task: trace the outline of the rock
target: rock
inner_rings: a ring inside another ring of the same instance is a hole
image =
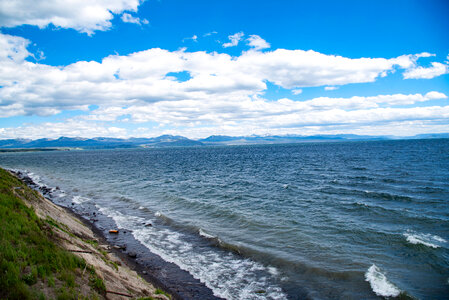
[[[142,271],[142,274],[147,275],[148,274],[147,271],[143,270],[145,271]]]
[[[147,223],[146,222],[145,227],[152,227],[152,224],[151,223]]]
[[[41,190],[43,194],[49,194],[51,191],[51,189],[45,186],[41,186],[39,189]]]
[[[138,255],[134,252],[130,252],[129,251],[128,256],[132,258],[136,258],[137,256]]]
[[[114,245],[113,248],[117,250],[126,250],[126,245]]]

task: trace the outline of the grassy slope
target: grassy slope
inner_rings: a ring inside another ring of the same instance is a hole
[[[52,239],[52,230],[47,222],[38,218],[32,208],[27,207],[23,201],[14,194],[19,191],[23,194],[30,193],[35,193],[16,178],[4,170],[0,168],[0,299],[44,299],[43,289],[51,289],[50,294],[62,299],[77,299],[87,297],[81,295],[80,288],[77,284],[75,278],[79,277],[83,270],[88,269],[86,275],[91,286],[88,298],[101,298],[104,293],[104,285],[93,269],[86,265],[84,260],[64,250],[56,245]]]

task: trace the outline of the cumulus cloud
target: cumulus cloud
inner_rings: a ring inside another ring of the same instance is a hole
[[[294,101],[286,98],[275,101],[268,101],[262,98],[228,99],[221,97],[213,101],[188,100],[176,101],[163,101],[154,103],[125,107],[103,107],[93,111],[89,116],[79,117],[86,121],[92,121],[111,122],[123,116],[130,116],[132,122],[141,123],[152,122],[163,126],[168,125],[177,130],[170,133],[185,134],[191,137],[202,137],[213,134],[247,135],[251,133],[261,134],[272,133],[294,133],[307,127],[315,127],[321,130],[328,130],[337,126],[341,128],[345,127],[347,131],[363,126],[383,126],[390,123],[419,121],[423,127],[442,123],[448,124],[449,106],[411,107],[402,107],[405,105],[437,99],[447,99],[446,95],[436,92],[430,92],[426,94],[406,94],[383,95],[367,97],[333,98],[320,97],[304,101]],[[166,130],[159,133],[168,133]]]
[[[301,89],[293,89],[292,92],[294,95],[298,95],[302,93],[304,91]]]
[[[247,39],[248,45],[256,50],[260,50],[270,48],[270,44],[260,37],[261,36],[255,35],[249,35],[251,36]]]
[[[381,126],[398,122],[414,122],[423,128],[431,128],[448,123],[449,106],[439,105],[431,102],[433,106],[411,107],[414,103],[436,100],[442,101],[447,98],[445,94],[435,91],[422,94],[399,94],[341,98],[318,97],[304,101],[294,101],[287,98],[269,101],[262,98],[269,82],[290,90],[294,94],[299,94],[303,87],[338,85],[374,81],[379,77],[395,70],[415,65],[416,55],[401,56],[397,58],[362,58],[354,59],[311,51],[277,49],[271,52],[248,51],[234,57],[224,53],[188,52],[184,49],[173,51],[155,48],[130,54],[125,56],[113,55],[106,57],[101,61],[81,61],[65,66],[52,66],[26,60],[31,54],[27,49],[29,40],[0,33],[0,117],[7,117],[27,115],[53,115],[66,110],[84,110],[84,115],[68,120],[72,127],[57,123],[50,133],[54,135],[87,136],[121,136],[147,133],[123,130],[115,123],[124,122],[141,123],[152,122],[160,126],[152,132],[168,133],[175,131],[195,137],[202,132],[229,134],[293,133],[305,128],[311,130],[339,128],[349,130],[370,124]],[[25,136],[27,131],[30,137],[37,136],[42,128],[37,126],[5,129],[0,132],[0,138],[15,135]],[[173,73],[188,73],[188,79],[180,82]],[[90,111],[89,105],[98,105],[98,109]],[[91,128],[91,134],[87,134],[87,128]],[[169,125],[171,129],[163,129]]]
[[[403,77],[406,79],[431,79],[438,76],[449,73],[449,67],[448,65],[436,62],[432,62],[432,67],[427,68],[419,66],[420,67],[411,68],[407,70],[403,73]]]
[[[15,0],[13,1],[0,1],[0,27],[13,27],[23,25],[34,25],[43,28],[51,24],[57,27],[74,29],[78,31],[90,34],[97,30],[103,31],[110,28],[113,17],[125,11],[137,11],[138,7],[141,2],[140,0],[73,0],[69,1],[61,0],[33,0],[32,2],[25,0]]]
[[[123,13],[121,20],[126,23],[131,23],[140,25],[144,24],[148,24],[150,22],[146,19],[142,19],[133,16],[128,13]]]
[[[100,105],[104,103],[119,105],[165,101],[196,100],[208,101],[212,97],[222,97],[228,99],[242,99],[256,95],[266,90],[268,81],[288,89],[296,89],[302,87],[367,82],[374,81],[381,73],[390,71],[395,67],[397,59],[371,58],[352,59],[338,56],[327,55],[312,51],[292,50],[279,49],[271,52],[248,51],[236,58],[226,54],[200,52],[170,51],[156,48],[130,54],[126,56],[113,55],[105,58],[100,62],[90,61],[82,61],[61,67],[29,62],[23,59],[30,55],[26,48],[29,43],[26,39],[0,34],[0,45],[4,46],[0,52],[0,96],[4,114],[34,114],[45,115],[58,112],[65,109],[84,109],[90,104]],[[167,73],[189,72],[190,80],[179,82]]]
[[[30,43],[30,41],[21,37],[13,36],[5,34],[0,34],[0,58],[2,61],[7,59],[14,62],[19,63],[23,61],[26,58],[32,54],[26,49]]]
[[[242,39],[244,35],[244,33],[243,32],[239,32],[232,35],[229,35],[228,37],[230,41],[231,42],[225,43],[222,46],[226,48],[229,47],[233,47],[238,45],[238,44]]]

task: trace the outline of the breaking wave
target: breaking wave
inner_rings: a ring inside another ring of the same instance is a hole
[[[372,289],[376,295],[386,297],[398,297],[401,291],[395,285],[388,281],[387,277],[380,270],[374,263],[367,271],[365,274],[365,278],[367,282],[369,282]]]

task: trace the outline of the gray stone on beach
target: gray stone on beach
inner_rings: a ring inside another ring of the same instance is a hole
[[[128,256],[132,258],[136,258],[137,256],[138,255],[134,252],[130,252],[129,251]]]
[[[119,250],[126,250],[126,245],[114,245],[113,248]]]

